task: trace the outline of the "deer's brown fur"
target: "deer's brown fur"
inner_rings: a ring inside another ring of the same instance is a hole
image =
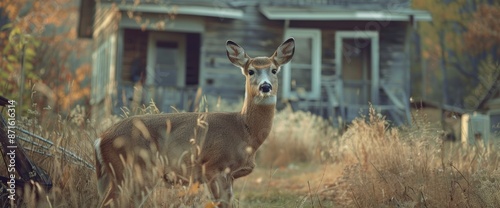
[[[120,191],[118,187],[123,183],[127,165],[131,165],[134,175],[135,182],[141,186],[152,187],[148,175],[153,172],[165,178],[168,182],[175,183],[181,182],[185,183],[196,182],[207,183],[215,200],[220,202],[221,207],[230,206],[232,195],[232,184],[234,179],[250,174],[255,166],[255,153],[268,136],[271,130],[275,109],[278,85],[277,73],[280,67],[291,60],[294,50],[294,41],[291,37],[281,45],[272,57],[264,57],[250,58],[241,47],[229,40],[226,45],[228,58],[232,63],[241,68],[246,78],[245,84],[246,92],[244,103],[241,112],[178,113],[134,116],[121,121],[102,133],[101,138],[96,141],[96,164],[99,192],[103,199],[102,206],[112,205],[121,206],[117,199]]]

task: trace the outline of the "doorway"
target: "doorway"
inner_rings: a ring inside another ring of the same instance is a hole
[[[147,70],[146,83],[148,100],[154,100],[156,105],[160,111],[167,112],[172,112],[171,106],[178,108],[182,105],[182,91],[185,86],[186,68],[186,34],[170,32],[150,32],[148,40]]]
[[[368,103],[375,105],[379,104],[379,85],[379,45],[378,32],[374,31],[337,31],[335,35],[336,72],[338,73],[342,81],[342,87],[338,89],[342,96],[341,107],[343,106],[346,110],[348,119],[359,115],[359,110],[368,106]]]

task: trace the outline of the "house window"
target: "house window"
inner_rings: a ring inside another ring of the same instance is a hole
[[[500,137],[500,110],[494,109],[495,110],[490,110],[489,114],[490,120],[490,129],[491,135],[493,139],[499,139]]]
[[[283,98],[292,100],[301,99],[319,99],[320,95],[321,84],[320,80],[321,76],[321,31],[318,29],[288,29],[286,32],[286,37],[294,37],[295,39],[296,49],[292,61],[284,66],[282,70],[283,76]]]
[[[98,103],[103,100],[106,95],[107,89],[110,79],[110,70],[112,62],[112,48],[113,36],[112,36],[99,46],[92,56],[93,58],[92,85],[91,102],[93,104]]]

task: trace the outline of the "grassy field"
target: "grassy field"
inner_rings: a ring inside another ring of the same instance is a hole
[[[285,108],[277,113],[271,135],[258,152],[257,159],[257,168],[249,176],[236,180],[234,190],[235,194],[234,207],[500,207],[500,152],[496,143],[485,147],[465,146],[460,143],[450,143],[442,141],[440,137],[441,133],[432,122],[426,120],[424,115],[414,115],[416,119],[411,127],[391,128],[388,122],[376,112],[361,118],[352,123],[342,135],[325,120],[305,112],[295,112]],[[49,172],[55,185],[49,193],[35,194],[36,190],[24,193],[24,207],[96,207],[98,203],[95,174],[91,169],[69,162],[64,158],[33,155],[36,162]],[[56,144],[75,152],[87,161],[94,163],[92,144],[100,131],[120,119],[108,119],[97,124],[84,117],[83,109],[75,108],[74,113],[67,117],[39,118],[35,114],[22,121],[27,129],[47,138],[51,138]],[[161,184],[153,190],[145,207],[212,207],[205,187],[178,187],[174,189],[166,189]]]

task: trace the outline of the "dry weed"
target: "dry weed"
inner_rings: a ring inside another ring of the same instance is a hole
[[[36,188],[27,188],[18,198],[23,201],[17,203],[22,207],[97,207],[100,202],[97,192],[95,170],[79,163],[75,163],[63,156],[47,156],[36,153],[30,151],[29,155],[34,162],[47,171],[53,182],[53,188],[47,193]],[[119,118],[139,114],[155,114],[160,112],[152,102],[151,104],[142,108],[131,111],[125,108],[122,116],[114,116],[97,121],[86,120],[85,109],[77,108],[66,117],[60,116],[54,116],[49,119],[47,114],[42,120],[35,115],[21,120],[21,127],[50,140],[55,144],[50,150],[49,154],[56,155],[57,148],[62,147],[73,152],[91,164],[95,164],[93,142],[98,136],[99,129],[105,129],[121,119]],[[119,199],[122,204],[128,204],[145,207],[192,207],[196,205],[210,204],[207,189],[199,184],[192,184],[188,186],[178,186],[173,189],[157,175],[151,175],[154,179],[150,178],[144,179],[134,167],[128,167],[126,181],[120,186],[121,194]],[[146,180],[156,185],[150,190],[142,190],[139,182]],[[130,200],[141,194],[147,195],[146,201]],[[28,143],[24,147],[30,148]]]
[[[432,132],[424,125],[414,125],[414,127],[403,130],[388,127],[387,121],[372,109],[368,118],[362,118],[355,120],[339,141],[339,146],[333,146],[330,153],[344,159],[339,162],[345,167],[343,175],[337,182],[325,188],[323,195],[334,198],[341,205],[347,207],[500,207],[499,181],[500,177],[498,168],[500,160],[500,154],[498,147],[492,146],[484,149],[464,146],[458,143],[449,143],[441,140],[439,132]]]
[[[278,167],[286,167],[295,163],[301,163],[314,161],[319,162],[325,160],[329,155],[324,147],[335,138],[339,137],[337,129],[333,128],[329,122],[320,117],[309,112],[298,111],[294,112],[288,107],[276,113],[271,133],[269,137],[260,149],[258,153],[258,164],[265,167],[273,166]]]
[[[276,113],[273,131],[258,153],[258,166],[275,166],[286,167],[294,163],[317,161],[327,161],[344,168],[342,176],[334,183],[325,185],[321,192],[322,196],[332,199],[341,207],[500,207],[500,169],[500,154],[498,146],[492,145],[485,147],[471,147],[456,143],[445,142],[440,139],[441,132],[425,121],[416,119],[412,127],[396,129],[390,127],[385,119],[371,109],[368,117],[355,120],[342,137],[338,137],[338,131],[323,119],[305,112],[292,112],[289,108]],[[33,191],[27,190],[24,194],[24,207],[96,207],[99,201],[97,193],[95,172],[85,166],[71,162],[67,158],[42,156],[34,154],[30,156],[49,173],[55,184],[49,193],[37,194]],[[66,118],[59,116],[44,120],[33,118],[22,120],[23,127],[37,134],[50,139],[58,146],[71,150],[86,160],[94,163],[92,143],[97,136],[97,127],[105,128],[119,119],[114,117],[94,124],[78,114],[73,114]],[[206,205],[211,206],[206,187],[195,183],[185,187],[181,186],[171,187],[159,181],[156,186],[149,192],[144,207],[193,207]],[[124,200],[137,193],[136,174],[129,170],[130,176],[122,186]],[[138,112],[130,113],[125,115],[157,113],[153,104]],[[79,109],[77,113],[85,111]]]

